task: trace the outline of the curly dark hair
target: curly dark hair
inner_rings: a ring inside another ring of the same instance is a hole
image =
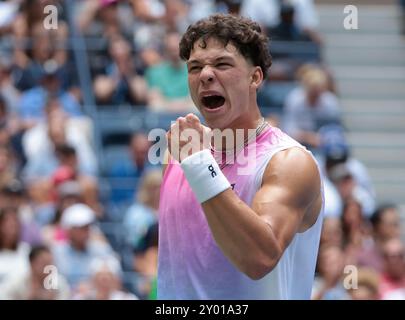
[[[247,18],[236,16],[229,14],[216,14],[198,21],[190,26],[182,37],[179,45],[180,49],[180,57],[184,60],[188,60],[194,45],[197,40],[202,39],[201,47],[206,48],[206,40],[213,38],[218,39],[225,46],[230,42],[234,45],[245,58],[253,63],[253,65],[261,67],[265,79],[272,62],[272,58],[267,47],[269,42],[268,38],[261,30],[259,24]]]

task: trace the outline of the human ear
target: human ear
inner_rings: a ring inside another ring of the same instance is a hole
[[[257,65],[254,69],[252,74],[250,78],[251,80],[251,86],[257,90],[263,81],[263,73],[260,67],[258,66]]]

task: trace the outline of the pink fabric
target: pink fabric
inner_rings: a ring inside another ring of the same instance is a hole
[[[174,160],[170,160],[165,171],[161,187],[159,217],[158,299],[256,299],[279,298],[283,293],[287,298],[289,294],[282,291],[274,287],[275,293],[270,292],[266,281],[253,281],[238,270],[223,254],[214,240],[202,208],[189,185],[178,162]],[[258,136],[255,142],[251,143],[244,150],[245,154],[252,154],[246,166],[237,163],[225,167],[222,171],[232,185],[235,192],[246,204],[251,205],[254,196],[261,185],[261,179],[265,168],[271,156],[279,150],[301,145],[277,128],[269,127]],[[248,169],[249,174],[240,174],[242,168]],[[299,281],[292,279],[299,286]],[[254,149],[256,153],[250,153]]]

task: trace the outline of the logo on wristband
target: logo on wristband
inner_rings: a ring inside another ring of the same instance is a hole
[[[215,170],[214,169],[213,165],[209,165],[208,168],[208,169],[211,173],[211,175],[214,179],[215,176],[217,176],[217,174]]]

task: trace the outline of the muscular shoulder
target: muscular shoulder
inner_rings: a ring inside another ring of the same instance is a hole
[[[306,207],[316,199],[317,199],[320,193],[320,177],[317,165],[313,157],[308,152],[303,149],[298,147],[295,147],[276,153],[273,157],[266,168],[263,179],[263,184],[268,184],[280,188],[280,189],[290,201],[294,202],[294,206],[302,208]]]

